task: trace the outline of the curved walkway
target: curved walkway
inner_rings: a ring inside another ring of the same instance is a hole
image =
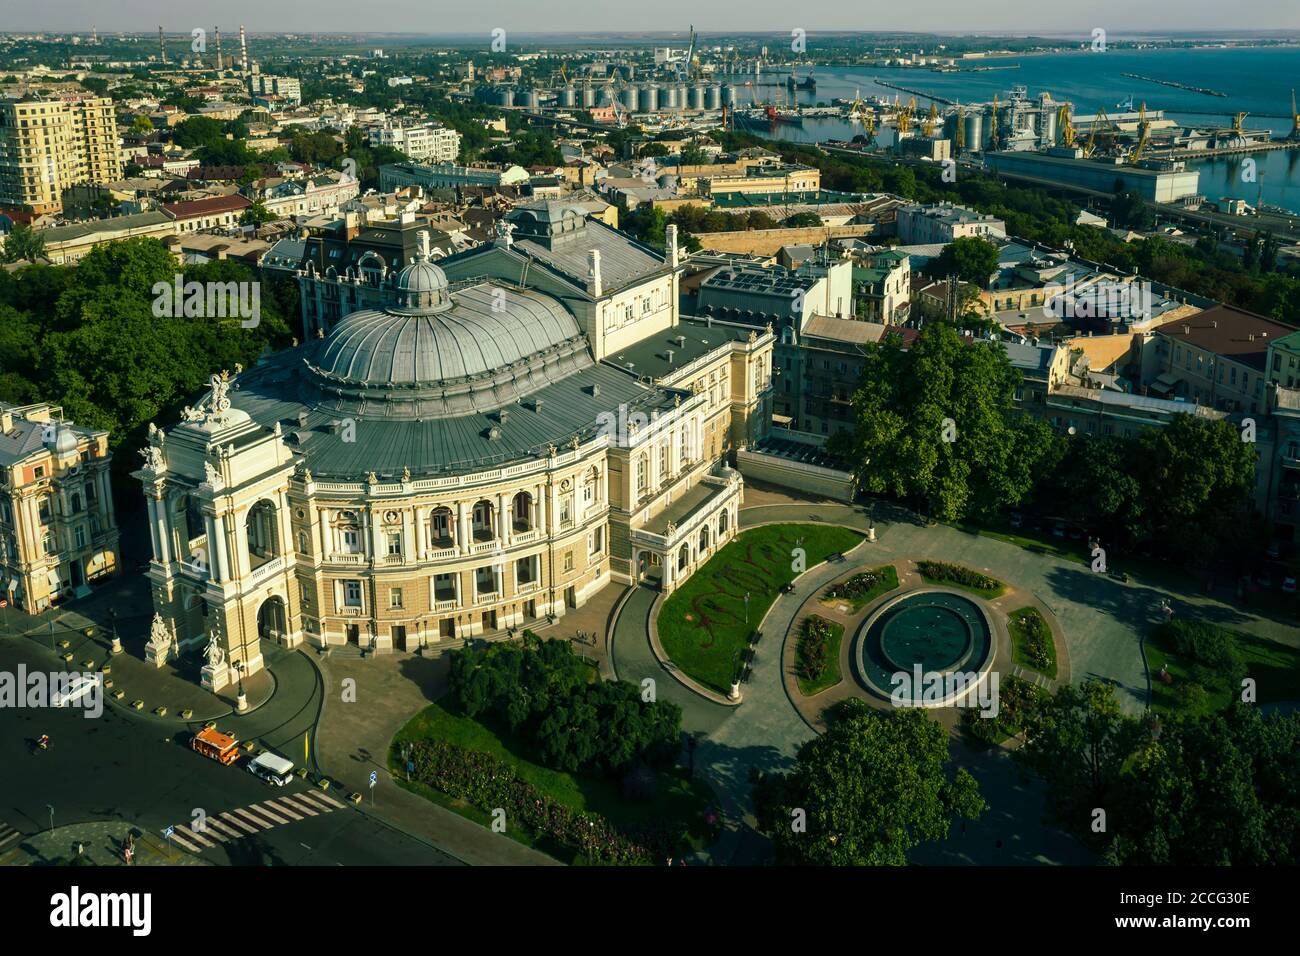
[[[849,562],[818,565],[799,580],[794,594],[777,596],[763,630],[768,636],[758,647],[742,706],[732,709],[707,701],[675,680],[656,659],[649,644],[649,616],[657,592],[636,588],[619,612],[611,634],[611,661],[618,677],[638,683],[647,676],[655,680],[657,694],[682,706],[684,729],[701,737],[696,756],[697,771],[716,789],[728,826],[710,856],[715,863],[754,863],[762,859],[765,840],[754,831],[749,799],[749,772],[789,768],[800,746],[815,735],[787,694],[782,663],[784,641],[811,591],[827,585],[854,563],[875,566],[923,555],[976,568],[1010,583],[1051,612],[1068,648],[1069,679],[1074,682],[1093,676],[1113,684],[1124,709],[1136,713],[1145,707],[1148,686],[1139,641],[1156,618],[1159,602],[1166,598],[1181,617],[1192,616],[1251,631],[1291,646],[1300,646],[1300,631],[1203,597],[1187,596],[1142,583],[1121,583],[1076,563],[942,525],[926,526],[907,510],[880,503],[876,507],[877,542],[863,542],[846,556]],[[920,848],[914,858],[920,863],[1089,863],[1089,853],[1063,832],[1042,824],[1043,795],[1036,782],[1025,783],[1003,749],[977,753],[954,747],[954,761],[975,775],[991,807],[982,820],[955,830],[948,840]],[[748,504],[739,512],[742,529],[775,522],[826,522],[865,531],[869,522],[865,509],[838,503],[801,501],[771,490],[747,489]]]

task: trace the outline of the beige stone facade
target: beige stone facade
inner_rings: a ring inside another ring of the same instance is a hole
[[[27,100],[0,104],[0,206],[13,206],[42,214],[62,211],[62,191],[76,185],[109,183],[122,178],[123,168],[112,98],[88,96],[58,100]]]
[[[155,556],[150,571],[156,609],[182,653],[216,638],[224,663],[204,673],[213,689],[262,666],[261,641],[408,651],[561,617],[613,581],[677,585],[736,533],[743,482],[724,462],[731,451],[756,440],[770,419],[772,334],[679,321],[674,296],[677,271],[656,268],[577,318],[560,300],[522,286],[468,282],[452,288],[426,255],[380,284],[395,306],[345,315],[320,339],[231,377],[214,377],[211,390],[177,427],[153,433],[139,477],[149,502]],[[645,331],[639,341],[612,327],[625,298]],[[594,337],[620,351],[595,358]]]
[[[109,480],[108,432],[78,428],[62,421],[61,409],[47,405],[12,406],[0,402],[0,598],[31,613],[38,613],[61,600],[86,594],[90,584],[119,571],[117,530]]]

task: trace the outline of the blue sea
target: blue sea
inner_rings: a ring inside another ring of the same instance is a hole
[[[1300,47],[1267,47],[1085,52],[987,58],[969,64],[1012,68],[970,73],[936,73],[927,69],[872,67],[816,69],[817,91],[797,93],[799,105],[829,104],[834,98],[877,95],[907,99],[909,95],[877,84],[877,78],[959,102],[988,102],[996,93],[1001,102],[1012,86],[1025,85],[1032,97],[1046,89],[1055,99],[1071,101],[1077,114],[1091,114],[1102,108],[1110,112],[1131,95],[1135,104],[1145,102],[1149,110],[1164,109],[1168,117],[1190,125],[1214,128],[1230,125],[1233,112],[1247,111],[1246,127],[1271,129],[1275,137],[1289,134],[1292,88],[1300,86]],[[1229,196],[1275,204],[1300,213],[1300,150],[1280,150],[1254,154],[1259,180],[1252,184],[1240,180],[1241,157],[1200,160],[1188,165],[1201,173],[1201,193],[1211,200]],[[778,138],[806,142],[830,139],[849,139],[861,130],[846,121],[807,119],[802,128],[780,124],[769,134]],[[1125,77],[1126,72],[1222,91],[1224,99]],[[784,87],[755,87],[757,98],[790,102]],[[928,108],[929,99],[917,96],[919,111]],[[887,130],[880,142],[891,141]],[[744,103],[750,94],[742,90]]]

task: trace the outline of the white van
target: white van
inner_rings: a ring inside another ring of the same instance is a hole
[[[249,762],[248,771],[275,786],[283,786],[292,782],[294,766],[292,762],[269,752],[264,752]]]

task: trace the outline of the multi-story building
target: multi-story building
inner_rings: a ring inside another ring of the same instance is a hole
[[[958,238],[977,237],[993,240],[1006,238],[1006,227],[1003,221],[991,215],[982,214],[968,208],[945,202],[925,205],[917,204],[903,207],[897,211],[897,229],[899,238],[904,245],[941,243],[947,244]]]
[[[1268,343],[1265,375],[1268,382],[1283,388],[1292,389],[1300,388],[1300,332],[1292,332]]]
[[[286,106],[296,107],[301,104],[301,82],[296,78],[251,72],[247,77],[247,91],[250,96],[262,95],[279,97]]]
[[[449,189],[472,187],[490,187],[517,186],[528,183],[529,176],[528,171],[516,165],[500,169],[481,167],[466,167],[449,164],[423,165],[412,163],[380,165],[380,190],[387,192],[410,186],[419,186],[425,189]]]
[[[453,164],[459,156],[461,137],[455,129],[429,123],[403,124],[389,121],[380,127],[369,130],[371,146],[387,146],[398,150],[416,163]]]
[[[108,432],[79,428],[62,421],[62,409],[43,404],[18,407],[0,402],[0,596],[31,613],[38,613],[58,600],[87,594],[89,583],[118,571],[118,532],[110,489]]]
[[[357,178],[345,172],[331,172],[299,179],[284,180],[266,185],[255,184],[245,189],[245,194],[255,201],[260,200],[268,211],[278,218],[307,217],[333,214],[344,204],[357,197],[360,190]]]
[[[214,689],[262,666],[261,640],[408,650],[562,615],[613,581],[648,581],[670,591],[736,533],[743,480],[724,462],[729,448],[761,437],[770,409],[772,336],[749,329],[715,329],[678,320],[675,290],[680,267],[672,226],[663,256],[573,211],[541,208],[505,225],[495,244],[432,263],[426,239],[412,262],[399,270],[349,269],[341,279],[374,285],[386,298],[338,320],[319,338],[268,358],[248,372],[213,378],[211,390],[170,432],[153,434],[139,478],[149,501],[154,557],[149,573],[157,616],[148,656],[161,664],[182,647],[216,641],[203,681]]]
[[[105,97],[82,96],[51,100],[27,100],[0,102],[0,206],[16,207],[39,213],[61,212],[63,191],[75,185],[106,183],[121,179],[123,170],[112,99]]]
[[[1265,389],[1271,343],[1291,336],[1296,330],[1292,327],[1229,305],[1219,305],[1198,313],[1169,321],[1155,328],[1148,346],[1152,358],[1143,369],[1144,381],[1150,394],[1158,397],[1177,398],[1229,412],[1260,414],[1266,411]]]

